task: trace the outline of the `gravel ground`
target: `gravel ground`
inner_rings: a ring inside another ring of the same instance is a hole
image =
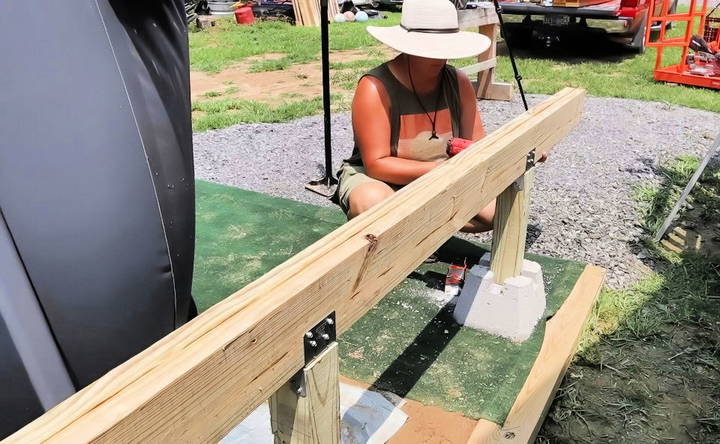
[[[640,251],[638,241],[642,233],[632,191],[635,185],[660,180],[654,169],[658,164],[684,154],[703,155],[720,127],[720,114],[659,103],[609,98],[589,98],[581,124],[555,148],[546,164],[538,168],[531,210],[528,240],[530,252],[598,264],[609,270],[608,285],[617,288],[625,287],[641,277],[647,269],[636,253]],[[249,124],[195,134],[195,157],[197,178],[257,191],[319,205],[333,205],[320,196],[307,191],[302,186],[311,179],[321,177],[323,169],[322,116],[315,116],[281,124]],[[520,103],[482,101],[479,108],[489,133],[522,111]],[[332,115],[335,166],[352,151],[352,133],[349,113]],[[545,96],[529,96],[530,104],[542,100]],[[481,239],[487,241],[489,237],[482,234]]]

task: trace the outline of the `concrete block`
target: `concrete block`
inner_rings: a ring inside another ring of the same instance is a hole
[[[524,260],[522,275],[508,279],[501,285],[496,283],[494,273],[490,271],[489,254],[485,254],[481,261],[467,272],[464,287],[458,299],[454,312],[455,320],[462,325],[495,334],[520,343],[529,338],[538,322],[545,312],[546,302],[543,277],[540,265],[535,262]]]

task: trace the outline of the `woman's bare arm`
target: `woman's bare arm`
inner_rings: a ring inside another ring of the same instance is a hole
[[[456,70],[459,87],[459,93],[461,105],[461,127],[463,132],[460,137],[471,140],[476,141],[484,137],[484,129],[477,107],[477,100],[476,93],[467,75],[460,70]]]

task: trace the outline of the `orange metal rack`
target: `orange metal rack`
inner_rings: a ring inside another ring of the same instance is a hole
[[[688,63],[689,46],[693,35],[693,30],[697,24],[698,34],[707,40],[718,41],[720,34],[716,28],[720,25],[720,21],[713,17],[708,18],[708,0],[690,0],[688,12],[669,14],[670,0],[651,0],[645,38],[646,46],[657,48],[657,54],[654,75],[655,80],[716,89],[720,89],[720,76],[714,76],[701,75],[695,72],[691,72],[691,68]],[[678,64],[663,66],[663,51],[669,47],[682,47],[682,55]],[[683,37],[666,37],[667,23],[683,23],[687,24]],[[651,25],[655,23],[660,23],[659,38],[655,42],[651,42]],[[660,9],[656,6],[660,4]]]

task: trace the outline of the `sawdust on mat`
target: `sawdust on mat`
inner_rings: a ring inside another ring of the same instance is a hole
[[[282,70],[258,72],[249,72],[250,66],[260,60],[273,60],[282,58],[285,54],[269,53],[259,57],[249,58],[238,64],[215,74],[198,71],[191,71],[190,75],[191,83],[191,100],[197,100],[210,99],[204,95],[211,92],[222,93],[222,98],[236,98],[266,102],[273,102],[279,99],[295,98],[299,99],[316,97],[322,94],[321,64],[317,62],[313,63],[291,65],[286,69]],[[366,50],[332,51],[330,58],[331,62],[350,62],[369,58]],[[393,51],[382,49],[388,60],[395,55]],[[234,92],[224,93],[230,88]]]

